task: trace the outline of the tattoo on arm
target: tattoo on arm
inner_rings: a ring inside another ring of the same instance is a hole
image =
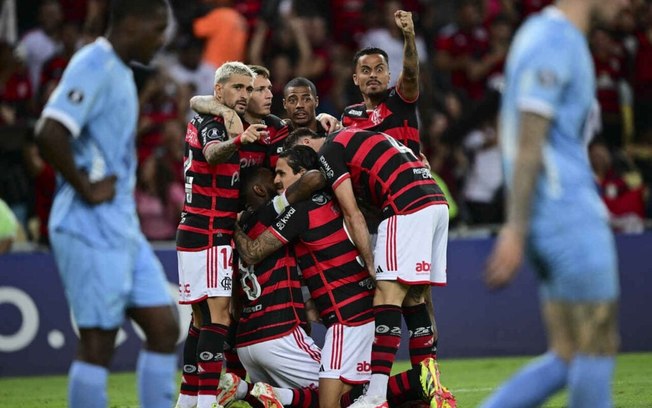
[[[254,240],[250,239],[241,229],[236,228],[234,235],[234,238],[238,252],[241,257],[247,264],[252,265],[256,264],[283,246],[283,243],[269,231],[265,231]]]
[[[231,157],[238,148],[238,147],[233,141],[233,139],[229,139],[228,141],[210,144],[204,151],[204,155],[208,164],[213,165],[223,163]]]
[[[403,66],[397,85],[402,95],[409,100],[417,99],[419,90],[419,59],[414,34],[404,34]]]
[[[551,120],[537,114],[525,112],[521,114],[520,138],[516,160],[513,173],[513,184],[508,197],[508,212],[507,217],[508,223],[516,227],[518,231],[525,234],[528,228],[532,201],[537,179],[542,167],[543,157],[542,153]]]

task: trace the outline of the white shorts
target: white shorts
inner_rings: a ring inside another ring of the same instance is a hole
[[[212,247],[205,250],[192,252],[188,251],[177,251],[179,283],[179,303],[184,304],[195,303],[210,297],[231,297],[233,272],[232,265],[232,246],[225,245]]]
[[[297,327],[289,334],[279,338],[237,348],[238,355],[250,378],[250,383],[264,382],[280,388],[287,388],[318,387],[319,381],[319,371],[321,356],[321,350],[301,327]]]
[[[359,384],[369,381],[371,377],[371,354],[375,328],[374,321],[358,326],[346,326],[338,323],[329,327],[325,335],[324,346],[322,350],[321,366],[319,378],[338,379],[347,384]]]
[[[410,214],[393,216],[382,221],[379,226],[377,239],[374,249],[374,260],[376,267],[376,280],[396,280],[407,285],[428,284],[443,286],[447,284],[446,269],[446,256],[448,236],[449,213],[447,205],[432,205]]]

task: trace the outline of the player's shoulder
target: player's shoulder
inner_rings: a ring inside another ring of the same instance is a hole
[[[366,107],[364,103],[358,103],[360,104],[356,104],[348,106],[344,109],[342,115],[343,117],[358,118],[363,118],[367,116]]]

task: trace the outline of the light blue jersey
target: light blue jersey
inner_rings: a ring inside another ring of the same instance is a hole
[[[116,193],[114,200],[94,206],[87,205],[68,183],[59,178],[59,183],[52,209],[49,225],[50,229],[73,234],[86,240],[92,245],[98,247],[115,247],[125,244],[125,238],[136,238],[140,230],[135,207],[134,194],[136,165],[135,136],[138,117],[138,97],[132,71],[115,53],[110,43],[103,37],[84,47],[73,57],[65,71],[60,83],[51,96],[43,111],[42,116],[56,120],[66,126],[73,136],[72,147],[76,165],[88,173],[92,182],[110,175],[117,176]]]
[[[76,165],[87,172],[92,182],[114,174],[117,178],[115,198],[98,205],[88,205],[60,176],[50,218],[49,225],[52,248],[73,314],[79,327],[113,329],[122,325],[126,308],[170,305],[172,301],[162,267],[140,230],[135,205],[134,193],[136,169],[135,135],[139,109],[137,92],[132,71],[115,53],[110,43],[103,37],[77,52],[65,70],[61,81],[45,107],[42,116],[60,122],[72,133],[71,145]]]
[[[585,36],[556,8],[550,6],[542,13],[528,20],[514,39],[506,67],[506,83],[500,118],[500,138],[507,184],[511,183],[518,146],[519,118],[522,112],[531,112],[550,118],[551,126],[543,150],[543,169],[538,178],[533,203],[529,244],[533,261],[544,278],[543,292],[544,296],[574,300],[590,300],[609,299],[617,296],[616,260],[613,239],[608,223],[608,214],[596,188],[588,157],[587,146],[599,120],[599,113],[595,99],[595,79],[592,59]],[[595,278],[595,284],[586,283]]]

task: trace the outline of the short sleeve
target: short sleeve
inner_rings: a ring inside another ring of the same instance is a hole
[[[340,143],[330,142],[326,142],[320,151],[319,163],[321,171],[325,177],[328,185],[332,186],[333,190],[344,180],[350,176],[348,168],[345,161],[345,154],[344,147]]]
[[[86,124],[98,99],[102,97],[105,75],[98,75],[97,68],[93,68],[87,59],[73,59],[66,69],[58,85],[55,89],[43,110],[42,116],[56,120],[65,126],[75,138],[79,135],[82,129]]]
[[[516,74],[517,104],[520,110],[539,114],[549,118],[553,116],[569,80],[572,63],[572,58],[563,48],[559,50],[553,50],[554,41],[540,47],[531,47],[537,51],[532,55],[525,55]]]
[[[224,125],[218,118],[213,118],[202,125],[199,130],[199,141],[203,149],[204,149],[211,144],[221,142],[225,142],[229,138]]]

